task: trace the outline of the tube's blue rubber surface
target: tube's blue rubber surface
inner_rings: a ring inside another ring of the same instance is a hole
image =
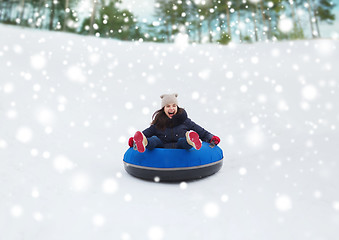
[[[155,177],[159,177],[161,181],[180,181],[198,179],[212,174],[218,171],[222,167],[223,154],[222,150],[217,146],[211,148],[208,143],[203,142],[201,149],[199,150],[192,149],[188,150],[182,149],[171,149],[157,148],[151,151],[147,150],[143,153],[140,153],[132,148],[128,149],[124,155],[124,164],[127,172],[136,177],[149,180],[154,180]]]

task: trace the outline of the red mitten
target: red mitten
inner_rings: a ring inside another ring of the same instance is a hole
[[[211,140],[211,143],[214,143],[216,145],[220,143],[220,138],[216,136],[213,136]]]
[[[128,143],[129,146],[132,147],[133,147],[134,141],[133,137],[130,137]]]

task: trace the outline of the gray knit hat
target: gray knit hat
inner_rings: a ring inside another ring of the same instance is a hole
[[[168,104],[174,104],[178,105],[178,101],[177,98],[178,94],[176,93],[172,94],[164,94],[159,97],[162,99],[161,105],[161,109],[162,108]]]

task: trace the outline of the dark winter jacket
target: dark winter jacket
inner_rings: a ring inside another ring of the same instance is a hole
[[[185,133],[190,130],[192,130],[198,133],[201,140],[206,142],[210,142],[210,141],[213,136],[212,134],[203,128],[192,121],[187,115],[186,110],[182,109],[183,110],[180,114],[178,113],[171,118],[173,119],[168,119],[169,121],[168,127],[163,130],[161,130],[154,125],[152,125],[148,128],[143,131],[143,134],[148,138],[153,136],[157,136],[164,144],[164,148],[175,148],[176,143],[179,138],[185,138]]]

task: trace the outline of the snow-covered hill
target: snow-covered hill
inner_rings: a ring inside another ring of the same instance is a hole
[[[328,40],[264,43],[223,46],[209,45],[188,45],[180,39],[174,44],[130,43],[66,34],[23,29],[0,25],[0,240],[104,239],[143,240],[173,239],[252,240],[320,239],[335,240],[339,235],[339,159],[338,111],[339,41]],[[224,152],[224,167],[216,174],[203,180],[177,184],[153,183],[131,177],[123,170],[122,157],[127,148],[127,140],[138,129],[142,130],[150,124],[152,113],[160,107],[160,93],[179,92],[179,104],[186,109],[190,118],[222,139],[220,146]]]

